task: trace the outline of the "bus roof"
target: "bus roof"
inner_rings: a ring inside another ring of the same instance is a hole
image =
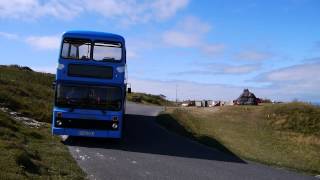
[[[87,31],[68,31],[63,34],[64,39],[65,38],[67,37],[72,38],[83,38],[95,40],[97,39],[112,40],[120,41],[120,42],[124,43],[125,40],[124,39],[122,36],[115,34],[103,32]]]

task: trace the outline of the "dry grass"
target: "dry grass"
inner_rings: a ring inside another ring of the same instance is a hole
[[[320,174],[320,136],[314,130],[320,119],[316,119],[319,116],[317,107],[307,105],[299,108],[300,104],[284,104],[282,105],[248,106],[230,106],[214,108],[172,108],[168,110],[167,115],[171,117],[171,121],[176,121],[181,125],[196,138],[202,136],[207,136],[217,140],[225,146],[232,152],[245,159],[261,162],[267,164],[296,170],[313,174]],[[278,127],[273,119],[266,116],[273,112],[282,112],[281,116],[286,117],[285,122],[292,124],[299,125],[299,123],[291,123],[292,119],[299,121],[308,131],[300,127],[282,128],[289,126],[284,126],[282,121]],[[298,109],[301,117],[304,119],[291,118],[291,115],[296,115],[297,113],[289,113]],[[170,120],[159,117],[160,123],[166,121],[163,125],[170,124]],[[301,121],[312,119],[312,123],[303,122]]]

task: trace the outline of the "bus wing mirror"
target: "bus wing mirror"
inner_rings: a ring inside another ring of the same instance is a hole
[[[56,81],[53,81],[52,86],[53,91],[54,90],[56,85]]]
[[[131,87],[128,88],[128,93],[131,93]]]

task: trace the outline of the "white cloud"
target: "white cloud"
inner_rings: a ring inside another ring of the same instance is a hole
[[[320,62],[315,62],[317,63],[312,63],[296,65],[285,68],[280,69],[265,73],[257,77],[254,81],[259,82],[268,83],[274,90],[279,92],[281,94],[285,94],[282,96],[291,96],[292,98],[305,99],[312,101],[320,101],[320,70],[319,72],[320,66]]]
[[[320,83],[320,63],[313,63],[309,64],[304,64],[296,65],[285,68],[280,69],[278,70],[272,71],[263,75],[258,79],[264,81],[279,82],[292,82],[296,83],[297,81],[300,82],[316,82],[316,81]]]
[[[192,35],[186,32],[170,31],[168,31],[164,33],[163,37],[163,41],[167,44],[171,45],[172,46],[181,47],[185,48],[190,47],[194,47],[199,45],[200,41],[198,35],[196,35],[192,36]]]
[[[248,60],[259,61],[268,59],[272,57],[273,55],[271,53],[267,52],[256,51],[252,50],[247,50],[249,51],[244,51],[238,54],[237,57],[244,60]]]
[[[216,100],[221,99],[230,100],[234,99],[239,95],[242,90],[242,88],[237,87],[233,87],[225,85],[211,84],[204,84],[192,82],[184,81],[163,81],[153,80],[133,79],[129,79],[132,86],[132,90],[135,92],[144,92],[154,94],[162,94],[166,95],[169,99],[174,100],[176,91],[176,86],[177,84],[178,100],[191,99],[214,99]]]
[[[95,12],[104,16],[108,18],[113,18],[117,17],[121,19],[123,23],[127,24],[138,23],[143,23],[154,20],[162,20],[167,19],[175,15],[178,10],[185,8],[188,4],[190,0],[162,0],[148,1],[138,2],[134,0],[125,0],[121,1],[111,0],[95,0],[91,1],[85,1],[87,10]]]
[[[252,64],[253,65],[248,65],[232,66],[228,66],[224,67],[222,72],[226,74],[245,74],[250,73],[259,69],[260,67],[260,65]]]
[[[208,45],[204,45],[203,47],[203,51],[209,55],[215,55],[220,53],[224,51],[225,49],[225,45],[223,44],[210,44]]]
[[[112,0],[93,0],[89,1],[83,0],[70,0],[66,1],[62,0],[50,0],[46,1],[36,0],[14,0],[6,1],[2,0],[0,3],[0,18],[34,19],[46,16],[50,16],[61,19],[71,19],[85,12],[92,13],[96,13],[107,18],[119,18],[122,23],[130,24],[147,22],[155,20],[162,20],[167,19],[175,15],[178,10],[185,8],[188,4],[190,0],[165,0],[147,1],[139,2],[135,0],[124,0],[120,1]]]
[[[264,98],[269,98],[273,100],[284,101],[291,101],[296,98],[303,101],[307,101],[320,102],[320,93],[319,95],[320,88],[317,84],[312,87],[313,91],[306,90],[298,88],[295,85],[289,86],[284,85],[279,87],[270,86],[264,87],[242,86],[235,86],[223,84],[211,84],[199,83],[187,81],[161,81],[157,80],[135,79],[128,79],[132,86],[132,90],[135,92],[144,92],[154,94],[163,94],[167,96],[171,100],[175,100],[176,86],[177,84],[178,100],[194,99],[199,100],[205,99],[220,100],[233,100],[237,98],[242,92],[244,88],[249,88],[257,97]],[[303,82],[302,85],[306,85]]]
[[[55,50],[59,48],[60,42],[61,40],[59,36],[28,36],[25,41],[30,45],[38,49],[43,50]]]
[[[0,3],[0,18],[9,18],[24,19],[28,20],[38,18],[44,16],[51,16],[62,19],[71,19],[78,15],[82,10],[81,4],[74,0],[67,1],[57,0],[52,0],[45,2],[38,0],[12,0],[8,1],[2,0]]]
[[[205,37],[209,32],[212,28],[210,24],[206,23],[195,17],[191,16],[189,16],[177,24],[176,27],[164,32],[162,36],[162,39],[165,44],[175,47],[186,48],[197,48],[199,49],[208,55],[216,55],[222,53],[226,47],[222,44],[212,44],[208,43],[205,41]]]
[[[177,11],[187,6],[189,2],[189,0],[158,0],[153,2],[151,6],[154,10],[156,17],[160,18],[161,19],[166,19],[175,15]]]
[[[178,23],[176,27],[172,29],[165,32],[164,32],[163,36],[163,40],[166,44],[178,47],[195,47],[200,46],[205,35],[210,31],[211,27],[210,25],[206,23],[195,17],[189,16]]]
[[[190,70],[179,72],[172,73],[172,75],[179,75],[177,76],[184,75],[188,75],[192,74],[192,76],[197,75],[239,75],[251,73],[260,69],[262,65],[258,64],[250,64],[240,65],[236,65],[218,64],[214,63],[212,64],[204,64],[197,69]]]
[[[7,39],[13,40],[18,39],[19,36],[16,34],[4,32],[0,32],[0,37],[3,37]]]

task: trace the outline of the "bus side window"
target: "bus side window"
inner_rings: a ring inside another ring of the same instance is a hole
[[[63,48],[62,49],[61,56],[64,58],[68,58],[69,46],[71,45],[68,43],[63,43]]]

